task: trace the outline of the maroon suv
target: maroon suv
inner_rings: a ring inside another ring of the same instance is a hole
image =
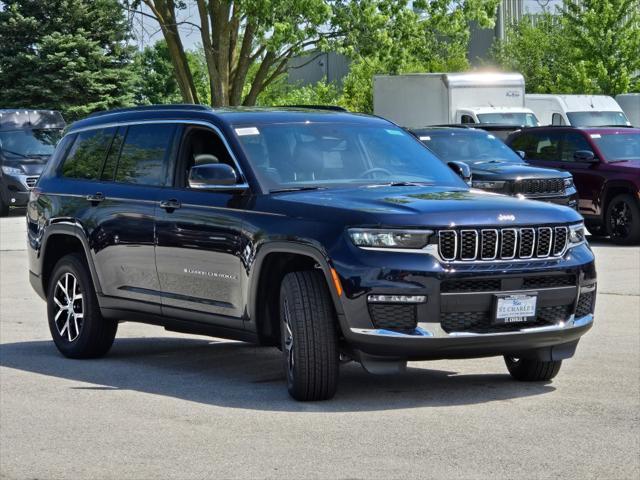
[[[506,143],[523,156],[529,164],[566,170],[572,173],[579,197],[579,211],[584,217],[589,230],[595,235],[609,235],[617,244],[640,244],[640,129],[620,127],[602,127],[584,128],[548,126],[528,128],[516,131],[507,138]]]

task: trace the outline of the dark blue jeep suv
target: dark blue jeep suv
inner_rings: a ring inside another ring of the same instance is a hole
[[[402,371],[407,361],[504,355],[510,375],[519,380],[549,380],[556,375],[563,360],[573,355],[580,337],[592,326],[596,284],[593,254],[585,241],[582,218],[570,208],[472,190],[413,136],[381,118],[332,111],[223,109],[181,105],[151,107],[101,113],[71,125],[31,195],[27,211],[30,279],[35,290],[47,301],[49,326],[57,349],[70,358],[100,357],[110,349],[119,321],[138,321],[160,325],[171,331],[195,333],[274,345],[282,349],[289,392],[298,400],[325,400],[335,394],[340,361],[357,360],[370,372]]]

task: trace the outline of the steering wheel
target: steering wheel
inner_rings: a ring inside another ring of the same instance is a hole
[[[359,178],[363,178],[372,173],[379,172],[385,173],[386,175],[390,177],[394,175],[388,170],[384,168],[377,167],[375,168],[371,168],[367,170],[360,175],[359,174]]]

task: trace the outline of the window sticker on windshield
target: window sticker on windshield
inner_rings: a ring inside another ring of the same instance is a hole
[[[242,136],[259,135],[260,133],[257,127],[243,127],[241,128],[235,128],[235,131],[238,136]]]
[[[399,135],[399,136],[403,135],[401,131],[399,130],[389,129],[385,129],[386,132],[392,135]]]
[[[590,134],[590,137],[594,139],[598,139],[602,137],[601,136],[600,134]]]
[[[431,139],[431,137],[429,136],[419,136],[419,140],[422,141],[430,141]]]

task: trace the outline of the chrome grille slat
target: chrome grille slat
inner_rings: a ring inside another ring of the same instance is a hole
[[[37,182],[38,178],[38,176],[30,176],[32,177],[27,177],[25,181],[28,188],[33,188]]]
[[[485,261],[500,260],[525,260],[534,258],[541,259],[552,257],[558,257],[564,254],[567,248],[568,240],[568,228],[564,226],[556,227],[520,227],[522,228],[439,230],[438,235],[438,251],[442,260],[468,262],[479,260]]]

